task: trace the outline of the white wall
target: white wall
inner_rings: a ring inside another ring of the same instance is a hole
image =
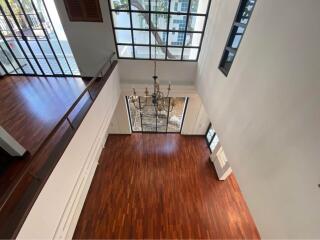
[[[160,83],[164,85],[168,84],[170,80],[174,85],[193,85],[196,78],[197,68],[197,63],[193,62],[157,61],[157,74],[159,78]],[[120,75],[121,83],[128,84],[149,83],[153,83],[152,77],[154,73],[154,62],[147,60],[119,60],[120,71]]]
[[[198,94],[193,95],[189,96],[187,108],[185,114],[184,122],[182,127],[181,134],[186,135],[205,135],[206,132],[210,123],[209,119],[204,107]]]
[[[107,137],[107,130],[120,95],[120,91],[118,67],[116,67],[75,134],[49,178],[28,215],[18,235],[18,239],[71,239],[79,217],[87,193],[98,162],[99,157]]]
[[[320,190],[317,186],[320,182],[320,163],[319,159],[320,133],[319,121],[320,87],[319,75],[320,63],[319,59],[320,53],[319,43],[320,39],[320,0],[258,0],[252,17],[228,77],[224,76],[217,68],[223,51],[239,1],[229,0],[213,0],[207,31],[203,44],[198,69],[197,88],[212,122],[239,182],[241,188],[262,237],[267,238],[320,238]]]
[[[125,96],[121,94],[118,101],[115,112],[114,113],[112,117],[108,131],[109,134],[131,134],[131,128],[130,123],[126,102]]]
[[[115,48],[111,21],[109,14],[108,0],[100,0],[100,4],[103,22],[70,22],[64,3],[64,0],[54,0],[63,26],[75,58],[82,76],[95,76],[95,75],[111,53],[115,51]]]

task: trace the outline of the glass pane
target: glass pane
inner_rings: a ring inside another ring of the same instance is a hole
[[[68,75],[72,75],[72,71],[71,73],[70,70],[66,60],[64,57],[59,57],[58,55],[58,60],[63,70],[64,74]]]
[[[29,60],[31,63],[36,72],[37,75],[42,75],[42,73],[38,66],[36,61],[34,60],[36,59],[29,59]]]
[[[189,16],[188,27],[188,31],[203,31],[204,24],[205,20],[205,17],[203,16],[197,16],[191,15]]]
[[[11,49],[16,57],[17,58],[25,58],[25,56],[21,50],[21,49],[18,43],[15,39],[11,38],[6,38],[7,42],[9,45]]]
[[[10,31],[10,29],[4,17],[2,16],[0,16],[0,28],[2,31],[7,30],[5,31]]]
[[[51,57],[49,57],[51,58],[47,57],[49,63],[55,75],[56,74],[62,74],[62,72],[58,63],[55,58]]]
[[[48,41],[39,41],[39,43],[41,47],[41,48],[46,56],[49,58],[53,58],[54,56],[49,44],[48,45]]]
[[[151,45],[156,45],[165,46],[166,44],[167,36],[167,32],[159,31],[152,31],[151,34]]]
[[[149,11],[149,0],[133,0],[135,1],[131,1],[131,8],[132,10],[145,11]]]
[[[208,4],[208,0],[191,0],[191,3],[190,12],[193,13],[205,14],[207,12]]]
[[[129,13],[125,12],[112,12],[114,24],[114,27],[118,27],[129,28],[131,27],[130,22],[130,17]]]
[[[22,0],[22,1],[20,0],[20,4],[21,3],[24,10],[26,14],[34,14],[35,12],[32,5],[31,0]],[[15,1],[17,4],[19,0],[15,0]],[[36,5],[38,2],[39,1],[35,1]]]
[[[210,145],[210,148],[211,152],[215,152],[214,151],[216,147],[219,142],[219,139],[217,135],[216,134],[213,140]]]
[[[45,34],[43,30],[34,30],[34,33],[38,40],[46,40]]]
[[[215,133],[215,130],[211,127],[213,126],[211,126],[208,131],[206,135],[207,142],[210,143]]]
[[[167,58],[173,60],[179,60],[181,59],[182,49],[183,48],[180,48],[168,47],[167,54]]]
[[[132,96],[128,97],[127,96],[129,111],[130,115],[130,119],[132,128],[132,131],[142,131],[141,126],[141,121],[139,107],[139,99],[138,97],[136,98]]]
[[[8,10],[8,21],[13,29],[15,34],[19,37],[18,41],[12,37],[7,37],[6,39],[15,56],[19,61],[26,73],[34,73],[31,68],[33,67],[38,75],[42,75],[41,69],[42,67],[45,74],[52,74],[44,57],[47,57],[54,70],[54,74],[62,74],[62,72],[57,61],[54,56],[54,52],[58,56],[59,62],[65,71],[67,73],[67,68],[63,67],[67,65],[67,61],[72,62],[74,72],[79,72],[78,68],[76,64],[71,50],[62,27],[60,19],[56,9],[54,1],[50,0],[10,0],[10,5],[15,16],[18,26]],[[1,16],[0,21],[0,29],[8,28],[7,24]],[[59,41],[61,41],[61,45],[67,49],[66,59],[60,46]],[[47,34],[49,40],[52,46],[53,50],[51,48],[45,37],[45,33]],[[27,38],[27,42],[21,38],[21,31]],[[7,36],[12,36],[13,34],[7,31],[3,34]],[[39,16],[39,19],[35,12],[32,4],[33,2]],[[35,35],[40,42],[40,46],[34,39]],[[45,9],[50,9],[50,17]],[[56,32],[55,32],[50,20],[51,20],[54,25]],[[28,63],[28,58],[31,63],[32,67]],[[45,32],[41,27],[45,27]],[[68,68],[68,73],[70,73],[70,69]],[[1,3],[3,6],[7,4]],[[21,72],[21,69],[17,70]],[[22,3],[23,10],[21,7]]]
[[[56,38],[50,38],[50,40],[49,40],[53,49],[53,50],[55,53],[57,57],[63,57],[63,53],[58,41]]]
[[[236,21],[239,22],[246,24],[247,24],[249,18],[251,14],[256,1],[257,0],[246,0],[248,1],[243,1],[241,6],[240,7],[239,13],[238,13]]]
[[[242,35],[235,35],[231,37],[228,45],[229,46],[232,48],[236,48],[234,49],[238,48],[242,37]]]
[[[132,46],[120,45],[118,45],[118,49],[119,57],[130,58],[134,57],[133,56],[133,50]]]
[[[0,66],[0,76],[4,76],[6,74],[4,69],[3,69],[1,65]]]
[[[187,19],[186,15],[177,15],[171,14],[170,16],[170,20],[169,29],[172,30],[178,30],[185,31],[186,23],[186,19]]]
[[[137,44],[145,44],[149,45],[149,31],[135,31],[137,30],[133,31],[134,37],[134,43]]]
[[[5,67],[9,73],[10,72],[14,70],[13,68],[18,69],[18,64],[15,60],[10,51],[7,47],[7,46],[0,38],[0,57],[1,61],[5,66]]]
[[[22,58],[17,60],[20,62],[20,63],[22,67],[26,74],[34,74],[34,72],[30,66],[30,65],[26,59]]]
[[[80,73],[78,67],[71,49],[67,38],[61,23],[55,4],[55,2],[50,0],[45,0],[41,1],[37,0],[37,2],[35,5],[44,20],[44,24],[45,30],[49,36],[50,39],[55,39],[55,41],[60,41],[60,43],[68,61],[71,67],[72,71],[75,75],[79,75]],[[48,16],[46,11],[45,10],[47,7],[50,16]],[[50,18],[54,25],[53,27],[51,23]],[[43,2],[46,4],[44,6]],[[41,36],[39,31],[39,36]]]
[[[184,48],[183,59],[184,60],[197,60],[199,49],[197,48]]]
[[[24,15],[15,15],[15,16],[20,27],[20,28],[24,34],[25,36],[30,37],[28,36],[33,36],[32,31],[31,31],[28,23]]]
[[[67,55],[67,60],[69,64],[72,71],[73,75],[80,75],[80,72],[74,57],[73,56],[69,56],[69,58]]]
[[[149,59],[149,54],[150,52],[149,47],[141,46],[135,46],[135,56],[136,58],[140,58]]]
[[[7,18],[9,22],[9,23],[13,30],[16,35],[20,37],[21,36],[21,32],[20,32],[18,27],[15,22],[12,16],[10,15],[11,16],[7,16]]]
[[[30,52],[28,47],[25,41],[19,41],[24,51],[28,58],[31,58],[32,56],[31,52]]]
[[[157,132],[165,132],[167,131],[168,115],[168,110],[171,110],[169,109],[163,109],[157,112]],[[165,104],[163,105],[168,106],[169,106],[170,102],[170,98],[167,98],[164,100]]]
[[[115,30],[116,35],[117,43],[132,43],[131,31],[129,30]]]
[[[156,116],[157,116],[155,108],[153,104],[152,103],[151,97],[140,97],[140,101],[142,106],[144,106],[142,113],[142,130],[145,132],[156,132]]]
[[[149,27],[148,23],[149,19],[149,14],[147,13],[132,13],[132,16],[133,28],[146,29],[150,28]]]
[[[168,10],[169,0],[151,0],[151,11],[167,12]]]
[[[46,75],[51,75],[53,74],[48,65],[48,64],[45,59],[41,58],[38,58],[38,61],[41,66],[43,70]]]
[[[3,8],[5,15],[9,15],[10,13],[10,12],[5,2],[6,1],[0,1],[0,6]]]
[[[33,52],[37,59],[38,58],[42,58],[44,57],[42,53],[40,48],[39,47],[38,43],[35,41],[31,41],[33,40],[29,41],[28,42]]]
[[[185,42],[185,46],[193,46],[197,47],[200,46],[201,38],[202,34],[200,33],[187,33],[186,36]]]
[[[127,10],[129,9],[128,0],[110,0],[112,10],[113,9],[123,9]]]
[[[169,46],[182,46],[184,41],[185,33],[183,32],[169,32],[169,36],[168,43]]]
[[[224,69],[225,72],[228,72],[230,70],[232,62],[233,62],[235,55],[235,54],[226,50],[225,50],[222,60],[220,67]]]
[[[175,98],[171,98],[171,104],[173,103],[174,106],[169,114],[168,127],[168,132],[180,132],[181,124],[182,124],[183,116],[185,108],[185,103],[186,99],[183,97],[179,97]]]
[[[188,10],[189,0],[171,0],[171,12],[185,12],[185,14]]]
[[[165,47],[151,47],[151,58],[154,59],[165,59],[166,49]],[[155,52],[156,50],[156,54]]]
[[[3,51],[7,51],[0,48],[0,60],[1,62],[4,66],[7,71],[7,72],[11,72],[15,70],[14,69],[10,63],[12,61],[14,60],[10,57],[12,55],[10,54],[6,54],[8,53]],[[2,44],[1,42],[0,44]]]
[[[167,29],[168,15],[169,14],[151,14],[151,29],[158,29],[163,30]]]

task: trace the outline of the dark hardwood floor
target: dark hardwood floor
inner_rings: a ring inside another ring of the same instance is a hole
[[[80,78],[66,78],[44,77],[35,77],[13,76],[0,79],[0,125],[8,132],[23,146],[32,154],[36,151],[44,139],[84,89],[87,84]]]
[[[192,238],[196,239],[203,238],[260,238],[254,222],[243,198],[234,175],[232,175],[224,182],[218,181],[212,165],[209,161],[209,151],[203,137],[182,136],[177,134],[135,134],[131,135],[110,135],[101,156],[100,161],[74,234],[74,238],[88,239],[101,238]]]
[[[71,106],[89,82],[90,78],[83,81],[78,78],[43,78],[11,77],[12,82],[8,80],[0,85],[3,89],[9,89],[6,93],[10,92],[9,85],[19,80],[23,81],[27,80],[30,84],[19,83],[27,89],[31,87],[37,89],[37,91],[31,91],[30,94],[19,96],[19,87],[10,89],[14,94],[17,89],[17,97],[11,99],[11,106],[17,106],[10,109],[23,118],[29,119],[31,124],[35,122],[39,121],[38,128],[44,130],[30,137],[27,133],[30,129],[26,130],[23,128],[28,128],[23,121],[19,122],[16,132],[10,133],[17,138],[23,133],[27,137],[29,137],[29,152],[21,158],[16,159],[8,158],[8,155],[0,151],[0,239],[10,239],[16,237],[29,212],[46,182],[81,123],[113,71],[117,64],[117,61],[113,61],[102,78],[97,78],[90,87],[89,92],[85,93],[72,111],[68,112]],[[41,85],[47,86],[48,83],[52,88],[46,94],[38,95],[37,92],[42,90]],[[24,109],[19,100],[24,100],[27,104],[30,100],[33,107],[28,110]],[[44,113],[47,113],[51,122],[41,121]],[[59,109],[56,113],[61,113],[59,117],[52,114],[53,109]],[[63,116],[67,111],[70,123]],[[50,94],[56,97],[47,97],[51,99],[50,101],[45,98]],[[8,121],[7,129],[10,128],[10,121]],[[6,99],[5,94],[2,99]],[[39,138],[44,138],[40,142]],[[36,108],[38,104],[40,109]],[[19,117],[15,120],[19,121]],[[6,117],[4,113],[2,116]]]
[[[76,99],[85,88],[87,82],[79,78],[65,78],[43,77],[10,76],[0,80],[0,125],[16,139],[20,144],[26,148],[28,152],[27,156],[22,159],[16,158],[1,162],[0,185],[0,203],[2,203],[2,199],[23,171],[32,161],[32,156],[39,148],[44,140]]]

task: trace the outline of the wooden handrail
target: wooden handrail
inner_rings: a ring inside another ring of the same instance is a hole
[[[100,73],[102,77],[102,73],[107,64],[110,64],[111,67],[112,60],[111,62],[112,57],[116,54],[115,53],[114,51],[109,57],[108,59],[99,70],[98,72],[89,83],[84,90],[79,96],[76,100],[72,105],[69,110],[65,113],[61,120],[62,122],[67,119],[69,115],[75,108],[82,98],[89,90],[96,80],[99,79]],[[59,124],[60,123],[56,124],[59,125]]]

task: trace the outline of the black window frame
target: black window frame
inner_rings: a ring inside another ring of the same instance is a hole
[[[166,131],[158,131],[157,118],[158,116],[156,118],[156,130],[154,131],[143,131],[143,124],[142,115],[140,112],[141,127],[141,131],[137,131],[133,130],[131,115],[129,104],[129,96],[125,96],[126,101],[127,109],[129,120],[131,131],[133,133],[154,133],[165,134],[169,133],[176,134],[181,134],[181,132],[183,128],[185,117],[187,111],[189,99],[189,97],[185,97],[185,104],[184,106],[182,120],[179,131],[174,132],[170,131],[168,131],[169,120],[169,116],[170,114],[168,111],[167,116],[166,127]],[[141,107],[140,96],[139,97],[139,107]],[[173,97],[168,97],[169,99],[169,105],[170,103],[170,102]],[[157,116],[159,114],[156,112]]]
[[[211,144],[216,137],[218,137],[218,136],[215,130],[213,129],[212,124],[213,123],[210,123],[205,134],[205,140],[211,154],[213,152],[210,147]],[[211,128],[214,130],[214,133],[212,137],[208,142],[208,140],[207,136]],[[220,142],[219,138],[218,140],[218,144]]]
[[[246,29],[248,25],[256,4],[257,0],[240,0],[240,2],[231,28],[222,56],[218,67],[221,72],[227,77],[230,71],[238,50],[240,46],[244,36]],[[252,8],[249,12],[248,10],[248,15],[246,16],[247,20],[245,23],[241,22],[242,17],[243,18],[246,8],[246,6],[251,2],[253,3]],[[236,37],[237,36],[241,36],[241,37],[236,48],[233,48],[232,45]],[[244,30],[240,33],[236,32],[240,29],[242,28]],[[228,59],[230,53],[231,57],[233,55],[229,61]]]
[[[46,4],[44,0],[40,0],[42,5],[43,13],[39,11],[39,7],[36,7],[34,0],[29,0],[28,5],[32,12],[28,14],[26,7],[21,0],[17,0],[14,2],[4,0],[2,7],[0,4],[0,15],[4,20],[9,29],[0,29],[0,43],[4,43],[2,47],[0,44],[0,52],[12,68],[12,70],[7,69],[5,65],[1,63],[1,67],[5,70],[5,76],[33,76],[56,77],[81,77],[80,73],[76,74],[70,63],[69,57],[66,56],[65,49],[63,48],[50,15]],[[10,38],[17,43],[18,50],[22,53],[22,57],[14,53],[10,46]],[[26,36],[22,29],[21,24],[17,19],[23,17],[25,20],[26,27],[31,30],[30,31],[28,36]],[[30,41],[34,41],[36,46],[41,51],[41,57],[35,57],[35,51],[29,44]],[[45,52],[43,45],[40,44],[44,42],[47,43],[53,55],[50,59]],[[49,38],[47,28],[52,28],[52,33],[57,42],[56,46],[53,45]],[[49,26],[45,27],[42,20],[44,18],[43,14],[47,15]],[[30,16],[33,16],[40,25],[36,28],[34,27]],[[34,31],[42,31],[44,34],[43,39],[38,38],[40,37]],[[15,13],[13,10],[15,3],[20,10],[20,13]],[[58,71],[54,70],[54,63],[50,62],[50,60],[55,60]],[[39,60],[43,60],[46,65],[42,65]],[[3,33],[5,32],[10,32],[10,36]],[[58,56],[58,51],[62,52],[61,56]],[[13,29],[13,26],[17,26],[17,30]],[[64,67],[61,62],[66,62]],[[49,71],[45,72],[46,66]],[[22,42],[26,46],[22,47]],[[23,60],[27,63],[22,64]],[[26,69],[31,70],[29,73]],[[9,12],[5,12],[6,8]],[[28,55],[29,52],[31,56]]]
[[[205,13],[195,13],[191,12],[191,4],[192,0],[188,0],[188,7],[187,12],[179,12],[171,11],[172,6],[171,5],[172,0],[168,0],[168,11],[157,11],[151,10],[151,0],[149,0],[149,10],[143,10],[145,11],[131,9],[131,0],[128,0],[128,9],[112,9],[111,2],[113,0],[107,0],[109,5],[109,12],[113,30],[114,40],[118,59],[143,60],[172,61],[178,61],[197,62],[200,54],[208,18],[208,16],[212,0],[208,0],[208,5]],[[133,27],[132,13],[149,14],[149,21],[151,21],[151,14],[167,14],[167,24],[166,29],[152,29],[148,24],[146,28],[142,29]],[[130,27],[115,27],[114,22],[113,13],[116,12],[129,13]],[[188,23],[190,16],[201,16],[205,17],[202,31],[196,31],[188,30]],[[170,19],[172,15],[176,16],[179,15],[186,16],[187,18],[185,26],[183,30],[177,29],[169,29]],[[140,30],[149,32],[149,44],[138,44],[134,42],[134,35],[133,31],[138,31]],[[116,30],[127,30],[131,31],[131,43],[118,43],[116,36]],[[165,32],[166,38],[165,45],[151,44],[151,36],[152,32]],[[184,33],[184,36],[182,45],[168,45],[169,41],[169,33]],[[188,32],[190,34],[199,33],[201,34],[199,46],[187,46],[185,45]],[[132,47],[132,57],[121,57],[119,54],[118,46],[128,46]],[[168,58],[168,49],[175,48],[181,49],[181,55],[180,59],[172,59]],[[149,57],[136,57],[136,47],[149,47]],[[196,59],[184,59],[184,49],[196,49],[198,50]],[[151,51],[155,48],[165,48],[164,58],[154,58]]]

